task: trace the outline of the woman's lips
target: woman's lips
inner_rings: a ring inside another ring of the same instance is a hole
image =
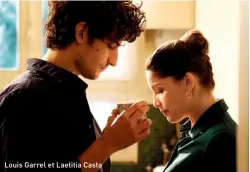
[[[168,116],[168,115],[170,111],[171,110],[162,110],[161,112],[164,116]]]

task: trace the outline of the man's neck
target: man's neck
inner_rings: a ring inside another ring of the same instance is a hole
[[[60,67],[71,72],[72,73],[76,75],[78,75],[78,72],[77,72],[74,58],[72,57],[72,53],[66,50],[54,50],[48,49],[46,53],[43,57],[43,60],[47,61]]]

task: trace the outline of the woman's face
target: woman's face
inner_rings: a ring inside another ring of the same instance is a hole
[[[148,70],[147,72],[146,70],[146,76],[149,88],[150,88],[153,94],[153,103],[154,107],[158,108],[161,112],[167,119],[170,123],[175,123],[179,122],[185,118],[186,118],[189,110],[190,104],[190,99],[186,97],[186,92],[190,90],[192,85],[187,77],[184,77],[182,80],[178,81],[176,80],[172,77],[161,78],[156,75],[153,71]]]

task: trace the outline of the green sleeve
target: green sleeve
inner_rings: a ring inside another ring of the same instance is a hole
[[[207,171],[218,171],[233,172],[237,172],[236,167],[237,169],[236,162],[236,139],[235,135],[232,134],[227,132],[223,132],[218,134],[217,134],[211,138],[206,147],[203,156],[204,169]]]

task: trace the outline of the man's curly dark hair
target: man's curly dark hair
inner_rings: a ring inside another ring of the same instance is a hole
[[[138,6],[134,5],[131,0],[121,1],[49,1],[49,11],[48,18],[45,24],[46,34],[46,47],[53,49],[63,49],[69,46],[75,39],[75,29],[76,25],[80,22],[85,22],[87,26],[88,30],[88,34],[89,40],[99,39],[103,40],[106,39],[114,43],[118,43],[119,41],[134,42],[137,37],[145,30],[145,24],[146,20],[144,12],[140,10],[142,3]]]

